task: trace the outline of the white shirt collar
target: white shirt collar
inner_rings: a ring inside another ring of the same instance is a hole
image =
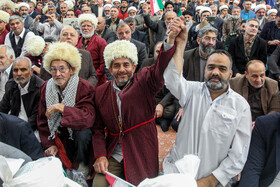
[[[26,94],[30,91],[28,91],[30,80],[29,80],[27,84],[26,84],[24,88],[21,87],[19,83],[18,86],[20,90],[21,94],[22,95]]]

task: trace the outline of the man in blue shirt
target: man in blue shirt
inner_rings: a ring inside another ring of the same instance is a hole
[[[256,16],[255,12],[251,10],[251,8],[252,2],[249,0],[245,0],[243,4],[244,8],[245,9],[241,11],[241,13],[240,17],[245,20],[248,20],[256,17]]]

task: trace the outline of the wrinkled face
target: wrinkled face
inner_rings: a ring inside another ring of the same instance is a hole
[[[13,77],[15,81],[23,87],[28,83],[33,74],[29,65],[29,63],[26,59],[22,60],[13,64]]]
[[[256,12],[256,17],[257,15],[258,19],[260,19],[264,17],[266,12],[265,13],[265,9],[260,9]]]
[[[19,13],[21,17],[26,17],[28,14],[28,8],[26,7],[22,7],[19,9]]]
[[[11,20],[9,24],[10,24],[11,30],[16,34],[14,35],[19,36],[23,30],[24,26],[24,23],[22,22],[18,19],[13,19],[15,20]]]
[[[232,71],[230,69],[230,59],[224,54],[212,54],[208,59],[206,63],[205,72],[205,77],[206,84],[210,91],[217,92],[225,91],[223,90],[226,89],[229,84],[229,81],[232,75]]]
[[[233,9],[232,14],[234,16],[238,16],[239,17],[241,13],[240,9]]]
[[[248,11],[252,9],[251,8],[252,3],[249,1],[248,1],[244,2],[243,6],[244,4],[244,9]]]
[[[135,10],[131,10],[128,12],[129,16],[134,18],[136,15],[136,11]]]
[[[60,40],[62,42],[66,42],[74,46],[76,46],[78,41],[78,36],[77,31],[72,27],[70,26],[65,28],[61,31],[61,35]]]
[[[265,79],[265,68],[264,64],[260,62],[261,63],[256,63],[250,64],[248,68],[248,72],[246,71],[245,70],[245,75],[248,81],[252,87],[256,88],[260,88],[264,85]]]
[[[89,38],[93,36],[94,34],[95,29],[92,23],[88,21],[84,21],[81,25],[81,33],[84,38]]]
[[[210,12],[203,12],[201,15],[201,20],[205,20],[206,18],[211,16]]]
[[[121,7],[126,8],[128,6],[128,2],[126,1],[122,1],[121,3]]]
[[[118,13],[118,9],[114,8],[111,8],[110,12],[111,18],[114,18],[112,19],[117,18],[119,11]]]
[[[35,8],[33,3],[28,3],[28,4],[30,8],[29,13],[30,13],[34,11],[34,7]]]
[[[170,4],[169,3],[166,7],[166,11],[173,11],[174,9],[174,7]]]
[[[125,40],[129,41],[131,38],[131,30],[129,26],[127,25],[123,27],[119,27],[117,30],[117,35],[119,40]]]
[[[67,11],[66,16],[66,18],[75,18],[75,16],[74,11]]]
[[[272,13],[268,16],[269,20],[274,21],[276,20],[276,13]]]
[[[212,9],[211,7],[212,12],[212,16],[215,17],[216,17],[217,13],[217,7],[213,7]]]
[[[98,21],[96,29],[96,32],[100,33],[103,32],[106,26],[106,24],[103,17],[98,17]]]
[[[188,22],[192,21],[192,16],[188,15],[184,15],[185,21]]]
[[[87,6],[86,6],[82,9],[83,11],[83,13],[92,13],[91,8]]]
[[[164,22],[165,20],[166,25],[169,25],[173,20],[176,16],[176,13],[174,12],[169,12],[169,13],[165,15]]]
[[[258,31],[258,26],[259,28],[258,22],[257,22],[253,20],[251,21],[250,21],[246,24],[245,29],[245,33],[251,36],[256,36]]]
[[[129,22],[127,23],[131,29],[132,33],[134,33],[136,24],[133,22]]]
[[[199,48],[200,46],[201,51],[208,55],[215,50],[217,38],[217,35],[213,32],[207,32],[209,33],[205,33],[202,38],[200,38],[198,37],[197,41],[199,44]]]
[[[0,19],[0,33],[1,33],[5,30],[6,26],[6,23]]]
[[[0,50],[0,71],[3,72],[10,66],[13,61],[13,57],[12,56],[8,57],[6,54],[6,47],[1,47]]]
[[[136,68],[136,65],[132,65],[131,61],[127,58],[116,58],[112,63],[111,67],[109,69],[110,72],[114,77],[118,86],[123,86],[130,80],[134,73]]]
[[[13,10],[12,9],[8,7],[4,7],[2,10],[10,14],[11,16],[13,14]]]
[[[106,15],[110,15],[110,9],[111,8],[107,7],[105,8],[104,9],[104,14]]]
[[[62,4],[60,7],[60,11],[64,14],[66,14],[66,13],[68,10],[68,6],[66,4]]]
[[[68,66],[68,64],[63,60],[54,60],[51,62],[50,71],[55,84],[59,86],[62,89],[64,89],[66,86],[70,78],[74,71],[74,68]]]

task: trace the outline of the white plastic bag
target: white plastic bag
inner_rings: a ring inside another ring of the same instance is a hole
[[[61,162],[58,158],[52,157],[48,157],[42,158],[32,162],[29,162],[22,167],[14,174],[12,173],[16,168],[9,162],[14,162],[19,159],[8,159],[0,155],[0,176],[3,181],[3,187],[48,187],[52,186],[59,187],[81,187],[78,184],[73,182],[69,179],[64,176]],[[19,168],[19,165],[16,166]]]

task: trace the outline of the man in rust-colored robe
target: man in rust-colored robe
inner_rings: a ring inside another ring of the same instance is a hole
[[[150,67],[146,67],[134,74],[138,59],[136,46],[128,41],[120,40],[114,42],[108,45],[104,51],[104,56],[106,65],[115,79],[102,85],[96,89],[94,100],[96,113],[96,120],[93,129],[93,136],[92,140],[95,160],[94,166],[96,174],[92,185],[102,187],[107,185],[103,174],[108,171],[118,176],[135,185],[137,185],[146,178],[156,177],[158,174],[158,143],[157,132],[154,119],[155,109],[156,104],[155,95],[163,87],[163,73],[175,51],[175,39],[180,32],[182,27],[185,27],[181,19],[176,18],[173,29],[176,28],[168,37],[167,41],[162,48],[156,63]],[[117,164],[122,171],[117,171],[113,168]],[[105,127],[107,132],[105,138],[104,129]]]

